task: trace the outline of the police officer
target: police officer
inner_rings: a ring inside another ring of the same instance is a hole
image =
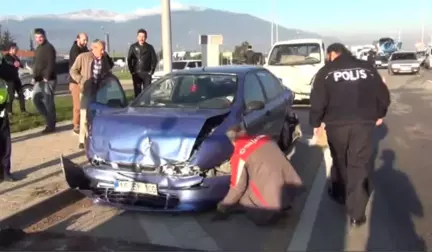
[[[15,181],[15,178],[11,175],[10,171],[11,165],[10,159],[11,155],[11,140],[9,122],[8,118],[8,114],[6,110],[8,99],[8,91],[7,82],[2,77],[8,74],[8,69],[4,67],[6,63],[1,58],[0,69],[0,182],[7,181]]]
[[[327,50],[327,64],[319,70],[314,80],[310,100],[311,104],[310,115],[310,123],[314,130],[314,135],[319,135],[323,129],[319,126],[324,122],[333,162],[328,192],[332,199],[346,206],[346,210],[352,226],[359,226],[366,222],[365,210],[371,191],[370,175],[372,171],[371,162],[373,151],[373,131],[376,125],[380,125],[387,112],[390,102],[389,91],[376,69],[366,62],[354,58],[344,45],[336,43],[329,46]]]
[[[371,49],[368,53],[367,61],[374,67],[375,67],[375,52],[372,50]]]
[[[154,47],[146,42],[147,38],[147,31],[143,29],[139,29],[137,33],[137,42],[130,46],[127,58],[127,62],[129,70],[132,76],[135,96],[136,97],[140,94],[142,90],[149,86],[151,83],[152,76],[156,68],[158,60]]]

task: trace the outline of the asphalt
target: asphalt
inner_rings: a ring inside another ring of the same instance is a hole
[[[288,217],[275,227],[256,227],[242,215],[236,215],[223,222],[211,222],[213,212],[194,214],[165,214],[129,212],[93,204],[81,196],[68,191],[59,194],[31,208],[0,221],[0,224],[13,224],[27,229],[31,232],[44,231],[59,234],[84,234],[88,236],[133,242],[157,244],[167,246],[210,251],[222,250],[231,251],[286,251],[310,251],[314,250],[329,251],[401,250],[406,251],[426,251],[432,249],[432,201],[430,197],[432,170],[428,169],[430,162],[428,158],[432,145],[432,130],[428,125],[432,103],[432,72],[423,72],[417,76],[389,76],[382,70],[391,91],[392,103],[384,125],[377,129],[376,136],[377,147],[374,178],[375,189],[368,208],[368,223],[363,227],[354,230],[349,227],[342,208],[329,200],[324,192],[324,182],[331,163],[328,157],[328,152],[307,144],[312,132],[307,123],[308,113],[308,106],[297,107],[296,111],[299,115],[305,137],[296,144],[294,151],[290,157],[294,166],[304,181],[307,190],[297,201],[293,210]],[[61,141],[65,136],[52,136],[51,141]],[[64,199],[73,199],[72,203]],[[24,146],[25,142],[17,142]]]

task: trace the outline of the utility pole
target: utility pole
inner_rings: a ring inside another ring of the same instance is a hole
[[[276,37],[276,41],[275,41],[276,43],[279,42],[279,36],[278,27],[279,29],[278,24],[278,18],[276,18],[275,27],[276,31],[275,29]],[[274,8],[273,8],[275,11],[275,7],[276,3],[275,5],[276,0],[272,3],[274,4]],[[275,12],[274,15],[275,16],[276,16]]]
[[[163,69],[165,73],[168,73],[172,71],[172,51],[171,28],[171,19],[170,0],[161,0],[161,9],[162,7],[161,16],[162,38],[163,63]]]
[[[271,44],[270,46],[272,47],[274,43],[274,11],[273,0],[272,0],[270,4],[270,10],[271,26]]]

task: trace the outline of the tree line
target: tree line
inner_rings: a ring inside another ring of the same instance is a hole
[[[10,33],[8,29],[3,29],[3,28],[0,24],[0,51],[4,51],[7,50],[10,44],[15,43],[15,40],[11,33]]]

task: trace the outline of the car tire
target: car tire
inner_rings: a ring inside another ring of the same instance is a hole
[[[22,91],[24,96],[24,100],[26,100],[27,101],[32,99],[33,91],[33,85],[29,84],[25,84],[24,86],[23,84]]]
[[[285,120],[280,136],[279,143],[280,148],[284,151],[288,151],[292,146],[295,141],[296,140],[302,136],[302,133],[298,117],[297,116],[293,117],[288,116]]]

